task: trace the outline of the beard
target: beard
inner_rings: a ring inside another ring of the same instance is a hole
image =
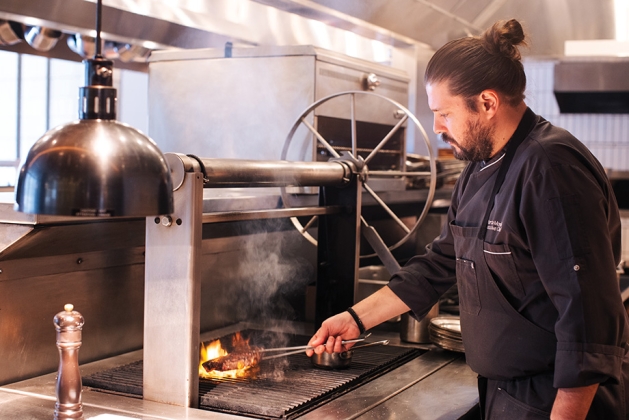
[[[493,145],[492,139],[494,131],[493,127],[489,125],[484,126],[478,121],[470,121],[468,125],[467,129],[463,136],[467,145],[466,147],[461,146],[456,140],[445,133],[441,134],[442,140],[452,146],[453,154],[456,159],[477,162],[488,160],[492,157]]]

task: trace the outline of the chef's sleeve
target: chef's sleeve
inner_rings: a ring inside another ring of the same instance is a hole
[[[456,283],[456,261],[454,251],[453,239],[449,227],[449,222],[443,226],[440,236],[426,247],[426,253],[412,258],[403,266],[399,272],[394,274],[387,286],[411,309],[413,317],[420,319],[425,316],[444,293]],[[456,206],[453,198],[453,203],[450,207],[447,218],[448,222],[453,219]]]
[[[579,387],[609,381],[616,383],[620,380],[622,359],[626,350],[626,313],[620,295],[616,272],[619,256],[618,241],[620,225],[615,199],[608,183],[586,166],[575,164],[562,164],[536,172],[526,182],[527,187],[521,198],[520,217],[525,226],[531,253],[541,280],[558,313],[555,329],[557,344],[554,383],[555,388]]]

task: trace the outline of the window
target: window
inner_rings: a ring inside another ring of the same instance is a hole
[[[0,73],[0,174],[0,186],[13,185],[18,161],[17,153],[18,123],[18,54],[10,52],[0,51],[0,66],[3,70]]]
[[[84,65],[80,63],[56,59],[50,59],[50,97],[49,120],[48,127],[51,128],[79,119],[78,106],[79,88],[85,85],[85,74]]]
[[[30,148],[48,129],[48,92],[49,60],[43,57],[28,55],[20,55],[20,84],[19,88],[20,92],[19,123],[19,153],[18,158],[22,159],[25,158]]]
[[[79,88],[85,85],[84,64],[77,62],[17,53],[0,50],[0,96],[0,187],[15,186],[20,162],[25,158],[33,144],[46,132],[50,129],[78,119],[78,107]],[[114,85],[117,89],[118,103],[117,113],[119,121],[125,122],[146,133],[148,132],[148,74],[136,71],[116,69],[114,65]]]

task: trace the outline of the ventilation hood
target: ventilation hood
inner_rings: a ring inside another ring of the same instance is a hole
[[[533,56],[557,56],[563,54],[564,40],[606,39],[614,37],[614,0],[408,0],[150,0],[105,0],[103,8],[103,38],[111,41],[141,45],[149,41],[157,48],[222,48],[228,41],[243,46],[284,45],[305,45],[311,43],[310,34],[322,32],[324,27],[338,28],[400,48],[412,48],[418,43],[424,44],[435,50],[450,40],[468,35],[477,35],[498,19],[516,18],[523,22],[526,30],[532,37],[531,48],[523,53]],[[0,19],[19,22],[31,26],[42,26],[69,34],[92,35],[93,19],[91,12],[95,0],[0,0]],[[318,46],[328,49],[336,34],[327,34]]]
[[[103,9],[103,38],[115,45],[138,45],[148,49],[193,48],[222,48],[229,43],[239,46],[314,45],[384,63],[393,56],[400,62],[416,54],[423,57],[452,39],[480,33],[497,19],[516,18],[523,22],[526,30],[531,36],[531,48],[522,52],[532,57],[567,57],[564,48],[571,42],[584,42],[614,37],[615,2],[611,0],[447,0],[343,0],[154,0],[150,1],[106,0]],[[611,64],[584,62],[581,66],[564,58],[558,63],[555,78],[556,95],[562,112],[629,112],[626,96],[627,87],[610,85],[617,82],[624,83],[624,62]],[[23,49],[23,35],[2,41],[6,31],[19,23],[19,28],[35,26],[63,32],[65,38],[73,37],[85,41],[92,35],[93,19],[93,0],[0,0],[0,49],[33,54],[33,48]],[[65,39],[45,54],[50,57],[77,59]],[[373,40],[395,47],[396,51],[376,55]],[[339,33],[339,29],[363,36],[361,45],[346,33]],[[126,63],[122,59],[118,66],[146,63]],[[593,48],[600,55],[600,47]]]
[[[565,56],[555,64],[554,77],[554,93],[561,113],[629,113],[629,43],[612,40],[585,40],[581,41],[565,41]]]

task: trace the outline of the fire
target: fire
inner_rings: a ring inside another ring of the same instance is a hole
[[[226,371],[221,371],[213,370],[208,373],[202,365],[207,361],[230,354],[227,350],[222,347],[220,340],[215,340],[207,344],[201,342],[200,350],[199,377],[209,379],[234,378],[241,378],[249,376],[251,366],[238,363],[238,369]],[[233,336],[232,341],[233,351],[241,351],[250,349],[249,340],[244,340],[239,331]]]
[[[203,368],[202,364],[205,362],[228,354],[226,350],[223,349],[221,345],[220,340],[215,340],[206,345],[202,342],[200,346],[200,355],[199,372],[199,376],[205,378],[215,378],[214,373],[220,374],[224,374],[226,372],[218,372],[216,371],[208,372]]]

